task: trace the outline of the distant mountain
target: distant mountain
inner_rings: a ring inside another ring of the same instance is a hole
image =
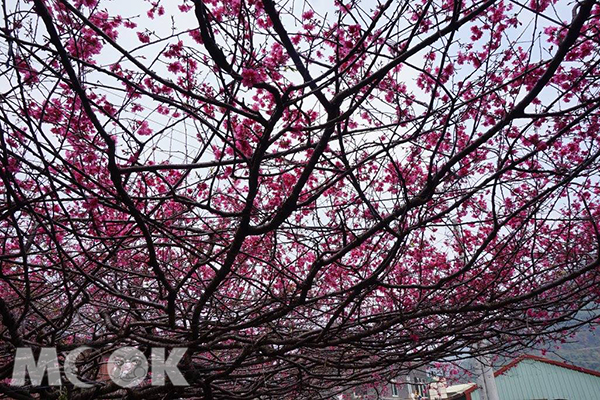
[[[595,330],[589,327],[583,327],[571,338],[566,343],[558,342],[549,343],[546,351],[532,349],[523,351],[523,354],[532,354],[559,361],[600,372],[600,325]],[[473,360],[468,359],[457,364],[460,365],[458,374],[449,377],[453,384],[474,382],[476,378],[473,375]],[[518,356],[516,355],[512,358],[500,357],[493,360],[493,368],[496,370],[505,365]]]
[[[570,339],[567,343],[561,344],[556,344],[553,351],[549,351],[543,356],[548,358],[567,362],[574,365],[593,370],[600,371],[600,329],[592,330],[589,328],[583,328],[577,332],[574,338]],[[542,355],[540,351],[536,353]]]

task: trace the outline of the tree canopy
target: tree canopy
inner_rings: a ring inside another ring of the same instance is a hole
[[[150,1],[62,0],[3,0],[0,52],[0,264],[0,393],[19,399],[99,398],[286,399],[324,399],[357,385],[379,380],[449,357],[458,359],[476,354],[509,354],[592,321],[600,299],[600,6],[596,1],[530,0],[349,1],[209,0]],[[60,352],[86,345],[96,350],[86,362],[121,346],[189,348],[179,367],[191,385],[183,387],[142,385],[127,390],[100,380],[93,389],[13,386],[10,380],[16,347],[55,347]]]

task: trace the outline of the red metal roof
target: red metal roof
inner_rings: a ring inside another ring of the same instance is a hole
[[[532,355],[523,355],[504,366],[494,372],[494,376],[498,376],[503,374],[510,369],[515,366],[520,362],[526,359],[529,359],[550,364],[564,368],[570,369],[575,371],[592,375],[600,378],[600,372],[598,371],[588,369],[570,364],[564,362],[553,360],[538,356]]]

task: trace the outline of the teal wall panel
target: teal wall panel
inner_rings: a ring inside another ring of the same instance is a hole
[[[500,400],[600,400],[600,377],[531,359],[524,359],[515,366],[496,378]],[[473,400],[480,400],[477,390],[471,394]]]

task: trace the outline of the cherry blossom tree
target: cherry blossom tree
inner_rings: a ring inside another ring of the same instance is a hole
[[[386,379],[437,360],[489,354],[507,354],[564,335],[593,319],[600,302],[600,3],[590,0],[339,1],[217,0],[140,1],[68,0],[2,0],[0,138],[0,263],[0,394],[16,399],[109,398],[148,399],[313,399],[330,397],[357,385]],[[16,347],[56,347],[60,353],[85,345],[94,349],[83,362],[91,364],[118,346],[189,348],[179,367],[191,385],[139,386],[128,390],[99,379],[94,387],[16,387],[10,381]]]

